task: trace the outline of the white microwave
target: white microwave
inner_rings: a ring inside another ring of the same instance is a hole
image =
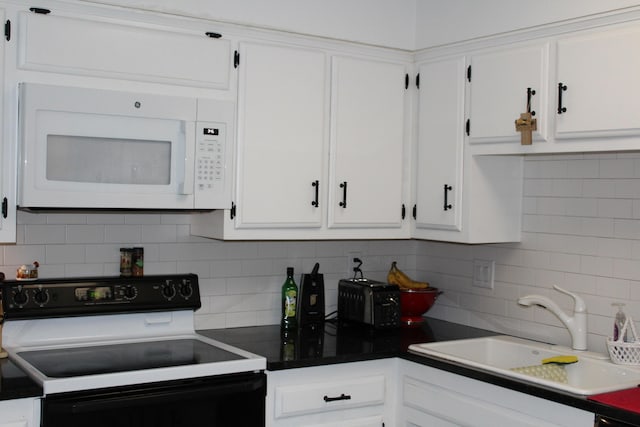
[[[19,90],[19,170],[18,207],[28,209],[49,208],[73,209],[200,210],[226,209],[231,207],[232,155],[234,104],[227,101],[25,83],[21,83]]]

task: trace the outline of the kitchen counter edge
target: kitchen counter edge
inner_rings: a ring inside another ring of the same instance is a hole
[[[412,336],[407,339],[394,340],[394,331],[374,331],[379,335],[373,338],[369,335],[363,336],[369,347],[375,348],[375,351],[345,352],[330,351],[316,357],[296,358],[292,360],[284,360],[281,352],[279,339],[277,353],[274,347],[275,336],[279,338],[278,326],[263,326],[202,330],[198,333],[267,358],[267,371],[313,367],[317,366],[394,358],[399,358],[530,395],[636,425],[640,425],[640,414],[592,401],[584,397],[564,393],[532,383],[525,382],[438,358],[415,354],[407,350],[408,345],[415,343],[445,341],[495,335],[504,335],[490,331],[436,319],[427,318],[425,323],[429,334],[422,336]],[[360,331],[370,334],[370,330],[357,330],[349,332],[350,341],[354,341]],[[398,333],[404,336],[409,331],[415,331],[419,329],[403,328]],[[374,339],[383,343],[376,348],[370,341]],[[345,325],[335,325],[338,331]],[[427,341],[413,341],[413,338]],[[271,339],[265,338],[271,333]],[[254,339],[259,335],[262,339]]]

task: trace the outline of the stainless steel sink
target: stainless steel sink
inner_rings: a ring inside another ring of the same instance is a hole
[[[500,335],[488,337],[410,345],[409,350],[418,354],[450,361],[463,365],[483,370],[577,395],[589,395],[635,387],[640,383],[640,367],[614,364],[608,360],[607,356],[596,353],[575,351],[568,348],[507,336]],[[563,366],[566,373],[566,383],[511,370],[515,368],[540,365],[543,359],[562,355],[577,355],[578,362]]]

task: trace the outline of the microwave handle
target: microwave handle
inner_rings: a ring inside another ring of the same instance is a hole
[[[181,148],[184,150],[181,154],[184,159],[184,164],[182,169],[183,175],[179,187],[179,193],[183,195],[190,195],[194,193],[195,165],[196,137],[196,133],[195,129],[196,125],[194,122],[187,122],[185,125],[185,130],[184,134],[185,138]]]

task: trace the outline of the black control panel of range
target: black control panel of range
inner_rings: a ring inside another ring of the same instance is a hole
[[[167,311],[188,309],[197,310],[201,305],[198,281],[198,276],[194,274],[182,274],[180,275],[164,275],[136,277],[100,277],[45,279],[39,279],[32,281],[6,281],[0,284],[2,291],[2,304],[5,319],[19,319],[53,317],[80,316],[114,313],[124,313],[154,311]]]

